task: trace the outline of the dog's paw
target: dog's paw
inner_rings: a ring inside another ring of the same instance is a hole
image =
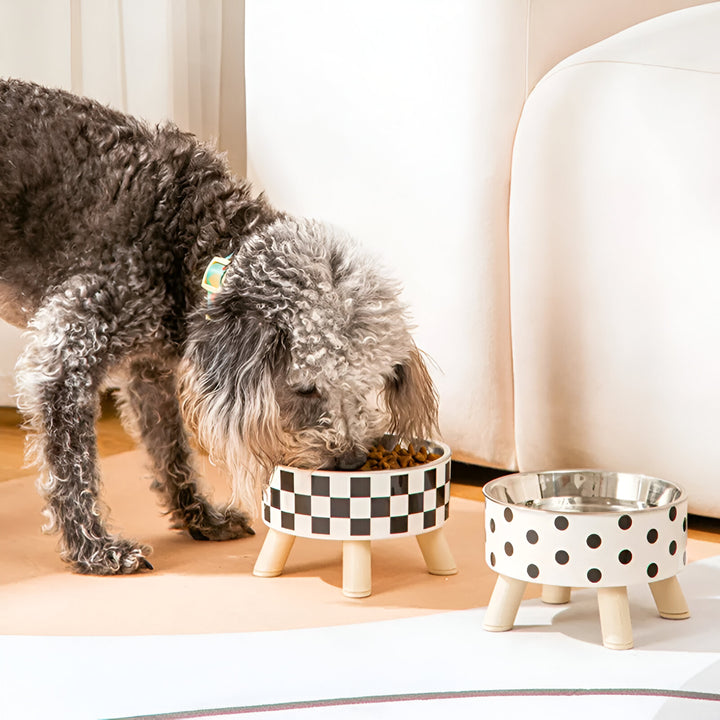
[[[193,539],[201,541],[222,541],[236,539],[255,534],[250,524],[249,516],[233,507],[217,509],[208,506],[201,519],[187,524],[187,530]]]
[[[79,553],[69,559],[74,571],[81,574],[100,575],[111,575],[130,574],[146,570],[153,570],[153,567],[146,557],[152,550],[147,546],[141,546],[121,538],[108,537],[102,542],[89,548],[83,548],[84,552]]]

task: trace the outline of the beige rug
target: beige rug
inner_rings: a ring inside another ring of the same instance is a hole
[[[446,533],[460,571],[456,576],[438,577],[427,574],[416,540],[409,538],[373,542],[373,595],[356,601],[342,596],[341,546],[339,542],[297,539],[282,577],[267,579],[255,578],[251,571],[267,530],[260,520],[256,521],[256,537],[223,543],[198,542],[168,528],[147,475],[144,455],[139,451],[114,455],[103,462],[103,474],[113,529],[152,546],[154,571],[135,576],[91,577],[72,574],[57,557],[55,537],[42,535],[41,501],[30,478],[6,481],[0,489],[0,634],[75,635],[123,635],[231,632],[309,627],[392,619],[487,605],[494,578],[482,559],[483,524],[482,503],[454,497]],[[225,481],[213,467],[204,467],[218,498],[228,494]]]

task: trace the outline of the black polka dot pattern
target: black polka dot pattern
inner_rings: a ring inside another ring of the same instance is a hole
[[[677,516],[677,508],[674,506],[672,506],[669,511],[669,519],[674,522]]]
[[[634,510],[617,513],[548,512],[531,505],[519,504],[508,507],[504,504],[488,502],[486,506],[487,519],[486,554],[487,562],[495,572],[521,580],[563,587],[615,587],[658,581],[676,574],[686,563],[686,502],[678,504],[673,514],[670,507],[653,509],[649,512]]]

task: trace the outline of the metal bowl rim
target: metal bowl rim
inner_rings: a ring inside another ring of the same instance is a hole
[[[561,515],[567,515],[568,511],[559,510],[550,508],[535,508],[494,498],[488,495],[486,488],[497,482],[511,478],[526,476],[536,476],[577,473],[591,473],[621,475],[631,475],[651,481],[658,481],[679,490],[680,494],[678,498],[672,502],[661,506],[644,508],[624,509],[623,513],[635,513],[662,512],[673,506],[687,502],[688,496],[684,488],[676,483],[653,476],[639,473],[593,468],[570,468],[563,469],[540,471],[529,471],[513,473],[497,477],[484,485],[482,489],[485,501],[519,510],[537,511]],[[616,511],[583,511],[581,516],[610,516],[614,514],[621,514]]]

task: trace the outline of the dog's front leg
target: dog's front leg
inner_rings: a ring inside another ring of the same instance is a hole
[[[128,324],[123,325],[124,337],[112,319],[121,304],[100,278],[77,277],[69,281],[44,303],[31,322],[29,342],[18,363],[19,405],[27,420],[30,459],[40,466],[42,473],[39,486],[47,501],[45,513],[48,519],[45,530],[60,532],[61,555],[78,572],[88,574],[114,574],[131,573],[151,566],[145,557],[150,549],[110,533],[106,528],[100,498],[100,480],[97,462],[95,423],[98,410],[98,390],[108,365],[132,340]]]
[[[155,477],[153,488],[161,494],[171,514],[172,526],[177,529],[186,529],[195,540],[228,540],[254,534],[247,515],[232,507],[216,508],[210,504],[198,487],[197,475],[192,463],[191,450],[182,418],[177,397],[175,370],[156,359],[145,356],[130,363],[128,381],[121,395],[121,410],[144,444],[152,461]]]

